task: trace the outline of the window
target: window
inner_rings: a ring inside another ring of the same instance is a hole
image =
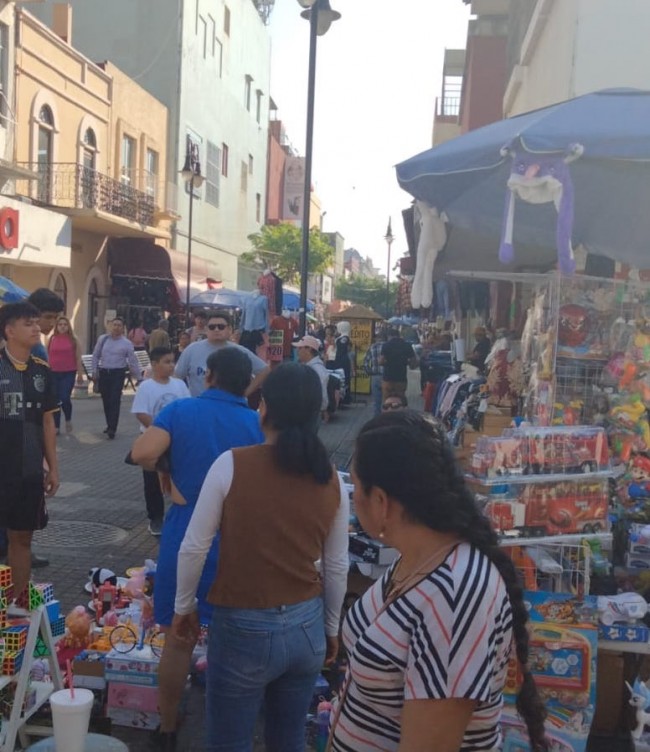
[[[226,36],[230,36],[230,23],[231,19],[230,10],[228,6],[224,6],[224,32]]]
[[[245,75],[245,108],[250,112],[251,106],[252,84],[253,78],[249,75]]]
[[[96,204],[98,186],[96,172],[96,164],[97,142],[95,133],[92,128],[87,128],[83,137],[83,167],[81,175],[81,194],[82,204],[84,208],[93,208]]]
[[[246,191],[248,183],[248,163],[243,161],[241,163],[241,180],[240,187],[242,191]]]
[[[145,192],[155,200],[157,192],[157,186],[158,170],[159,156],[157,152],[147,147],[145,158]]]
[[[9,27],[5,24],[0,24],[0,114],[2,118],[0,125],[5,125],[5,119],[7,116],[7,106],[8,102],[7,97],[7,93],[9,81]]]
[[[221,173],[224,177],[228,177],[228,168],[229,148],[224,142],[222,145],[221,162]]]
[[[203,17],[199,17],[199,44],[202,44],[202,53],[204,60],[207,56],[207,22]]]
[[[53,113],[51,109],[48,105],[44,105],[39,109],[38,122],[37,159],[37,170],[40,175],[38,193],[38,200],[48,204],[51,200],[52,171],[53,151],[54,121]]]
[[[136,144],[135,139],[123,134],[122,142],[120,180],[122,183],[129,184],[133,181],[135,166],[136,162],[135,158],[136,154]]]
[[[84,134],[83,141],[83,165],[84,169],[95,171],[96,162],[97,142],[95,133],[92,128],[87,128]]]
[[[256,193],[256,222],[259,223],[261,222],[261,195],[260,193]]]
[[[248,157],[248,173],[252,175],[253,174],[254,160],[253,155],[249,154]]]
[[[215,38],[215,46],[216,44],[215,54],[217,66],[217,70],[219,78],[223,77],[222,76],[223,68],[223,46],[221,42],[218,38]]]
[[[262,101],[262,95],[263,97],[262,91],[258,89],[256,92],[256,120],[258,124],[261,123]]]
[[[209,141],[207,143],[206,182],[206,191],[205,198],[206,202],[216,207],[219,207],[220,178],[220,170],[222,162],[222,156],[219,147]]]
[[[67,285],[65,279],[62,274],[59,274],[55,280],[54,289],[54,293],[62,300],[64,304],[63,315],[65,315],[67,310]]]

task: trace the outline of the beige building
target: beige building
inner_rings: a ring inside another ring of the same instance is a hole
[[[518,0],[510,3],[508,80],[503,102],[504,116],[512,116],[601,89],[616,87],[650,88],[650,50],[647,33],[650,26],[650,4],[645,0]]]
[[[105,312],[119,309],[128,315],[129,295],[116,279],[112,256],[132,258],[129,272],[138,267],[140,258],[148,266],[159,259],[160,270],[144,270],[153,278],[168,274],[167,287],[172,279],[169,256],[162,246],[170,239],[165,206],[165,159],[167,139],[167,108],[109,63],[97,65],[71,47],[71,15],[66,5],[56,5],[52,30],[24,10],[16,10],[15,109],[15,152],[17,162],[38,173],[39,181],[16,180],[16,196],[32,201],[23,205],[29,210],[38,207],[70,224],[69,263],[59,266],[54,263],[16,267],[14,281],[29,290],[45,285],[57,291],[66,302],[66,310],[85,350],[89,349],[103,330]],[[151,284],[146,303],[158,313],[166,304]],[[130,288],[134,298],[139,291]],[[140,290],[138,302],[144,301]]]

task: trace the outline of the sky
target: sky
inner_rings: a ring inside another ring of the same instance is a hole
[[[355,247],[364,257],[369,255],[384,274],[387,264],[386,228],[390,215],[395,239],[391,252],[391,265],[408,250],[400,212],[410,205],[410,196],[398,187],[393,165],[431,147],[434,107],[442,87],[442,67],[445,48],[465,48],[469,8],[459,0],[330,0],[333,9],[341,12],[341,19],[333,23],[326,35],[318,38],[312,183],[322,204],[324,232],[338,231],[344,236],[346,248]],[[296,0],[276,0],[269,25],[272,40],[271,93],[289,140],[300,155],[304,155],[306,117],[309,23],[300,17],[301,7]]]

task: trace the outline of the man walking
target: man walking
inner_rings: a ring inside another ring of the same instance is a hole
[[[134,383],[139,384],[142,378],[141,370],[135,355],[133,344],[124,335],[124,321],[117,316],[110,324],[110,334],[104,334],[98,340],[92,356],[92,368],[93,380],[98,382],[106,421],[106,431],[109,439],[114,439],[118,426],[122,393],[126,369],[129,368]]]
[[[132,404],[131,413],[135,414],[140,424],[142,434],[152,424],[154,419],[163,408],[177,399],[190,397],[189,390],[183,381],[172,376],[174,369],[174,357],[170,348],[155,348],[150,352],[151,368],[151,377],[144,380],[138,389]],[[143,468],[144,493],[149,525],[148,529],[151,534],[157,536],[161,535],[164,513],[164,498],[161,487],[158,472]]]
[[[0,310],[0,335],[7,342],[0,352],[0,525],[8,530],[8,563],[12,568],[16,596],[20,595],[29,582],[31,566],[31,547],[33,531],[43,529],[47,523],[45,496],[54,496],[59,486],[55,428],[53,415],[59,408],[54,382],[47,362],[31,354],[32,349],[40,342],[39,309],[27,302],[4,305]],[[18,615],[19,611],[14,605],[9,612]]]
[[[371,393],[373,404],[374,415],[379,415],[382,410],[382,386],[383,368],[380,364],[380,361],[385,340],[385,334],[381,333],[377,335],[375,342],[371,344],[364,357],[363,366],[365,373],[369,376],[371,384]]]
[[[401,337],[399,330],[394,328],[389,330],[387,342],[383,345],[379,364],[383,367],[382,388],[383,400],[390,394],[399,395],[405,395],[407,387],[407,367],[413,368],[417,367],[417,358],[412,346]]]
[[[209,315],[207,326],[207,339],[190,344],[183,351],[176,366],[175,373],[177,377],[187,381],[190,392],[193,397],[199,396],[205,390],[205,378],[207,370],[207,362],[209,355],[226,347],[238,349],[248,357],[251,363],[253,379],[243,395],[247,397],[259,388],[270,371],[270,369],[265,362],[247,349],[231,341],[232,331],[232,320],[227,313],[216,312]]]
[[[161,722],[156,748],[170,752],[174,749],[178,711],[189,668],[195,642],[183,642],[168,631],[173,618],[176,589],[176,573],[178,553],[198,498],[205,476],[215,460],[224,452],[233,448],[261,443],[264,439],[257,414],[248,408],[244,394],[251,381],[252,369],[244,348],[222,347],[210,354],[205,365],[206,375],[203,392],[196,398],[175,401],[160,412],[149,429],[135,441],[132,451],[132,460],[150,469],[166,451],[170,451],[172,504],[168,510],[163,526],[156,575],[155,620],[167,633],[158,673]],[[212,608],[205,599],[213,579],[218,557],[218,536],[206,559],[198,592],[200,621],[206,624],[210,622]]]
[[[328,396],[328,382],[330,374],[326,368],[320,354],[320,350],[322,346],[322,342],[312,335],[306,335],[302,339],[295,343],[293,343],[293,347],[297,348],[297,355],[299,362],[312,368],[317,374],[321,382],[322,393],[321,416],[324,420],[327,420]]]

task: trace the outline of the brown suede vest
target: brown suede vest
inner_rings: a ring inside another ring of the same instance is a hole
[[[209,591],[208,601],[215,605],[239,608],[269,608],[298,603],[317,596],[321,593],[321,580],[314,563],[322,557],[324,543],[331,527],[340,503],[340,488],[336,472],[327,485],[318,485],[312,476],[295,476],[279,470],[273,459],[273,447],[265,445],[233,449],[234,469],[232,485],[224,502],[217,576]]]

